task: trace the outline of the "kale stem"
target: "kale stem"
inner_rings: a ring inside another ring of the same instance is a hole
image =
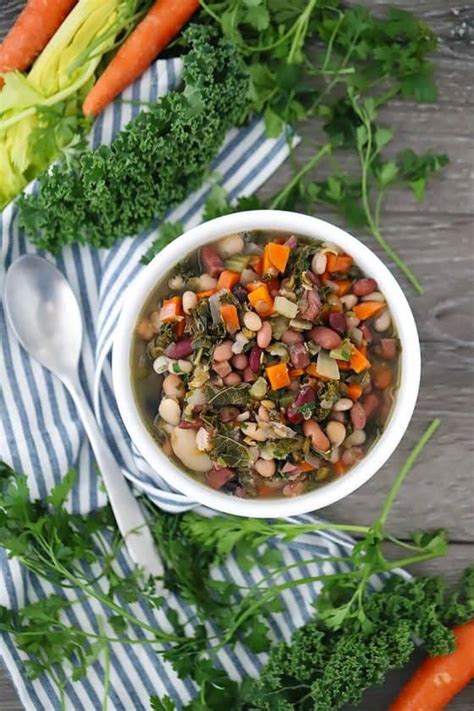
[[[379,524],[384,527],[390,510],[397,495],[407,475],[413,466],[426,445],[441,424],[441,420],[437,418],[432,421],[411,452],[405,461],[398,474],[385,500],[381,515],[378,520]]]
[[[327,143],[313,155],[313,157],[295,174],[290,182],[278,193],[273,198],[269,205],[269,209],[277,209],[278,206],[291,191],[300,181],[304,177],[311,171],[324,156],[331,152],[331,144]]]

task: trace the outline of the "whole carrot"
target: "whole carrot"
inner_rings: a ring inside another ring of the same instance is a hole
[[[129,36],[105,70],[87,96],[83,106],[85,116],[94,116],[98,114],[119,94],[142,74],[199,7],[199,0],[157,0],[146,16]]]
[[[16,70],[23,70],[29,67],[54,34],[77,0],[29,0],[27,4],[0,46],[0,73]],[[4,85],[0,76],[0,87]]]
[[[409,682],[405,686],[395,701],[390,707],[389,711],[441,711],[459,691],[463,689],[474,676],[474,620],[454,628],[456,647],[453,653],[443,656],[429,658],[423,662]]]

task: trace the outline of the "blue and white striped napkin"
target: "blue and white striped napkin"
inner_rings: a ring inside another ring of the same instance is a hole
[[[27,473],[33,497],[43,498],[71,466],[78,471],[78,482],[71,499],[72,510],[84,513],[105,503],[90,448],[72,402],[62,384],[23,351],[6,325],[3,307],[0,311],[1,358],[0,427],[1,457],[17,471]],[[141,268],[139,260],[156,235],[156,226],[137,237],[125,239],[110,250],[96,250],[76,245],[65,249],[55,258],[48,256],[66,276],[79,300],[85,325],[80,377],[111,449],[129,479],[160,507],[174,513],[197,506],[194,502],[169,487],[134,450],[119,415],[112,390],[111,344],[124,290]],[[179,704],[188,702],[195,692],[193,683],[178,679],[172,669],[148,645],[112,645],[108,710],[138,711],[149,708],[149,694],[168,695]],[[213,167],[223,178],[222,183],[232,199],[256,191],[287,157],[288,149],[284,138],[266,139],[262,121],[254,121],[250,126],[230,132]],[[177,86],[182,66],[180,60],[157,61],[122,97],[134,103],[116,102],[95,123],[90,141],[94,147],[107,142],[141,109],[135,102],[152,100]],[[11,675],[25,708],[36,711],[60,709],[58,692],[46,676],[33,681],[26,680],[21,655],[8,635],[0,635],[0,656]],[[22,569],[0,550],[0,603],[14,608],[33,602],[53,591],[52,586]],[[275,615],[272,624],[274,638],[289,637],[293,630],[309,618],[319,589],[314,585],[285,593],[287,613]],[[98,658],[86,678],[65,687],[65,706],[76,711],[101,710],[104,685],[104,663]],[[284,555],[288,564],[319,556],[342,556],[352,544],[349,537],[328,533],[301,539],[286,547]],[[22,254],[37,252],[18,228],[15,205],[8,206],[1,216],[0,232],[2,243],[0,270],[1,283],[10,264]],[[225,650],[219,653],[219,661],[235,679],[257,674],[266,655],[252,655],[240,645],[235,651]],[[75,604],[65,615],[66,621],[98,632],[98,618],[107,618],[107,611],[96,603]],[[188,228],[199,223],[209,184],[192,195],[168,217],[181,220]],[[232,560],[216,575],[229,576],[242,584],[253,585],[265,572],[259,568],[245,575]],[[135,613],[151,624],[167,627],[164,615],[135,604]],[[334,564],[302,566],[303,575],[316,575],[334,570]],[[124,573],[130,568],[125,553],[118,562]],[[188,617],[189,611],[182,601],[173,601]],[[298,520],[313,520],[310,515]]]

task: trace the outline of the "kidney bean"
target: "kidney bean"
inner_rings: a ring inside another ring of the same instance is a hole
[[[241,384],[242,380],[241,376],[238,373],[232,372],[231,373],[223,378],[223,381],[226,386],[236,386]]]
[[[356,281],[353,285],[352,290],[353,294],[359,297],[367,295],[371,293],[377,289],[377,283],[374,279],[370,278],[363,278]]]
[[[219,469],[214,469],[207,472],[207,482],[212,488],[217,489],[221,488],[236,475],[230,468],[221,468]]]
[[[231,406],[225,406],[220,409],[219,413],[220,415],[220,420],[223,422],[229,422],[234,420],[240,415],[238,408]]]
[[[306,420],[303,425],[303,429],[305,436],[311,438],[311,443],[314,449],[324,452],[330,448],[330,441],[319,425],[315,420]]]
[[[193,429],[198,430],[206,424],[202,421],[203,420],[198,419],[191,421],[183,420],[179,423],[178,427],[181,429]]]
[[[179,341],[169,344],[165,351],[165,355],[170,358],[175,360],[187,357],[193,353],[192,338],[186,338]]]
[[[317,326],[309,331],[309,335],[312,340],[323,348],[328,350],[339,347],[341,339],[338,333],[331,329],[323,326]]]
[[[226,377],[228,375],[232,372],[232,367],[228,361],[222,361],[218,362],[214,362],[212,366],[214,371],[222,378]]]
[[[307,386],[303,387],[295,399],[294,403],[294,407],[297,408],[307,404],[313,403],[315,400],[315,392],[311,387]]]
[[[257,378],[257,374],[253,372],[251,368],[248,366],[244,369],[243,374],[243,378],[244,382],[250,383],[255,381]]]
[[[234,367],[239,370],[243,370],[247,367],[248,363],[248,358],[245,354],[241,353],[243,354],[234,355],[231,362]]]
[[[200,251],[200,259],[205,271],[212,277],[217,277],[224,269],[224,265],[216,250],[211,245],[204,245]]]
[[[291,329],[287,329],[282,335],[280,340],[286,345],[290,345],[303,342],[303,334],[299,332],[295,331]]]
[[[342,335],[346,331],[347,327],[346,317],[342,313],[338,312],[334,312],[329,315],[329,324],[331,328],[337,332]]]
[[[377,395],[373,393],[370,393],[366,396],[365,396],[361,404],[363,408],[366,415],[367,420],[373,416],[377,409],[379,405],[379,399]]]
[[[395,358],[397,354],[397,343],[396,339],[390,338],[385,338],[380,340],[380,350],[382,357],[389,360]]]
[[[216,361],[227,361],[231,359],[233,355],[232,348],[232,341],[226,340],[215,348],[213,355],[213,359]]]
[[[297,343],[289,346],[289,356],[292,364],[294,368],[303,369],[307,367],[310,362],[310,358],[308,353],[303,343]]]
[[[254,345],[251,350],[249,356],[249,364],[250,370],[254,373],[258,373],[260,369],[261,361],[262,351],[260,347],[256,345]]]
[[[291,406],[290,408],[287,408],[286,413],[286,418],[290,424],[298,424],[302,422],[303,420],[303,414]]]
[[[350,417],[353,425],[356,430],[362,430],[365,428],[367,417],[364,409],[361,403],[356,401],[350,411]]]

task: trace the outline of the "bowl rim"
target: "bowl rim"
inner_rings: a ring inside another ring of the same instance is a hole
[[[123,307],[116,326],[113,344],[112,369],[113,386],[120,414],[133,443],[154,471],[175,489],[201,504],[223,513],[252,517],[272,518],[302,514],[321,509],[342,499],[363,485],[379,471],[397,447],[410,422],[418,395],[421,373],[421,359],[419,339],[413,314],[403,291],[390,271],[375,253],[348,232],[324,220],[295,212],[272,210],[254,210],[222,216],[187,230],[167,246],[138,274],[127,288],[123,300]],[[213,489],[191,477],[164,454],[151,435],[141,417],[133,394],[130,363],[133,333],[139,314],[154,288],[173,266],[198,247],[233,233],[253,230],[280,230],[286,233],[295,233],[310,239],[335,243],[352,256],[366,276],[375,278],[385,296],[401,342],[400,379],[396,398],[389,420],[379,438],[360,462],[342,477],[308,493],[292,498],[245,499],[231,496]]]

